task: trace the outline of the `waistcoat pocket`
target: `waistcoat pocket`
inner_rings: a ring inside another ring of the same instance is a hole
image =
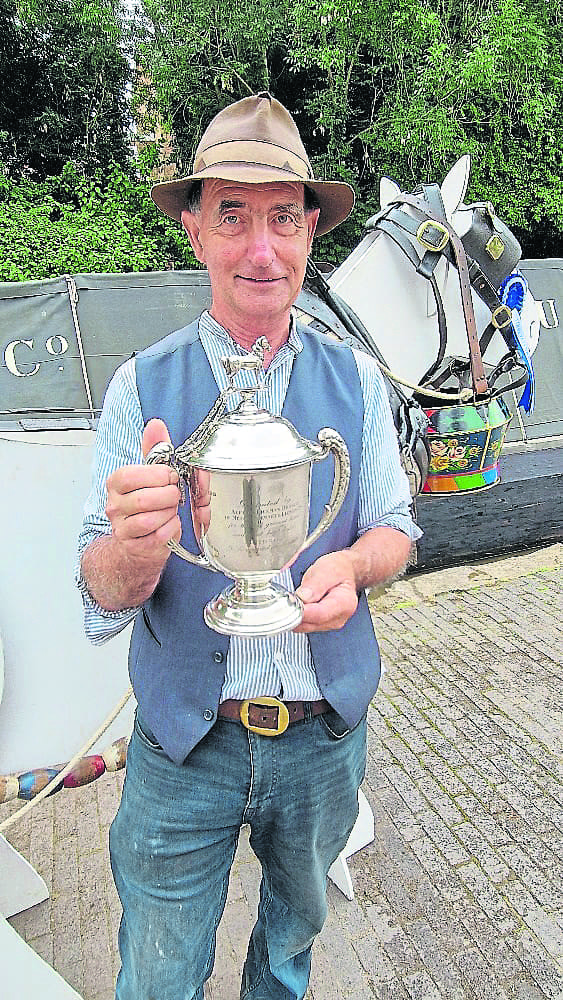
[[[158,638],[153,628],[147,613],[145,607],[142,607],[142,613],[144,622],[147,629],[159,647],[163,646],[161,642]]]

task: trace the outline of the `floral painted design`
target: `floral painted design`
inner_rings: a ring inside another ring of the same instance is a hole
[[[429,443],[431,452],[430,471],[436,473],[447,471],[451,472],[460,471],[466,471],[472,467],[478,466],[482,452],[482,445],[472,443],[471,436],[464,435],[463,437],[453,437],[434,439],[430,439]]]
[[[445,481],[452,477],[462,477],[467,481],[471,477],[493,469],[498,463],[511,415],[503,400],[498,399],[478,406],[455,406],[438,408],[424,411],[428,417],[427,440],[430,450],[429,476]]]
[[[504,442],[505,432],[505,427],[501,427],[498,436],[492,434],[485,461],[485,465],[491,465],[498,461]]]

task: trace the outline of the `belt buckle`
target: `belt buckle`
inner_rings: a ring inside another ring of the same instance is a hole
[[[243,725],[250,731],[257,734],[267,736],[276,736],[282,734],[287,728],[289,724],[289,712],[286,705],[282,701],[277,698],[268,696],[261,696],[256,698],[245,699],[240,706],[240,718]],[[250,705],[270,707],[278,707],[277,728],[275,729],[262,727],[254,725],[249,722],[249,711]]]
[[[418,227],[416,237],[422,246],[427,250],[435,252],[440,252],[444,250],[449,241],[449,234],[447,228],[441,223],[435,220],[427,219]],[[439,241],[435,242],[426,236],[426,232],[435,231],[439,237]]]

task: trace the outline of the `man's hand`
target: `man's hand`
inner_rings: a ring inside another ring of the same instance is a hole
[[[106,610],[116,610],[139,605],[151,595],[157,584],[170,553],[167,543],[169,539],[180,540],[181,526],[178,511],[180,496],[177,473],[165,464],[122,466],[108,478],[106,514],[112,525],[112,535],[99,538],[88,546],[82,556],[82,575],[93,598]],[[148,422],[143,435],[142,448],[145,457],[156,443],[171,441],[164,421],[155,419]]]
[[[341,628],[356,610],[358,602],[353,561],[350,550],[342,550],[322,556],[308,568],[296,593],[304,603],[304,614],[301,624],[294,630],[298,632],[326,631]]]
[[[406,565],[411,543],[407,535],[391,527],[381,526],[367,531],[349,548],[324,555],[314,562],[306,571],[296,592],[305,605],[303,619],[296,632],[326,631],[341,628],[355,612],[358,604],[358,593],[362,590],[385,582],[396,576]]]
[[[171,537],[179,540],[181,532],[180,522],[177,513],[180,496],[177,473],[167,465],[160,464],[126,466],[119,468],[108,478],[106,514],[111,523],[113,536],[126,547],[129,556],[164,564],[170,552],[166,544]],[[161,442],[170,442],[168,431],[162,420],[154,419],[147,424],[143,435],[142,448],[145,459],[152,447]]]

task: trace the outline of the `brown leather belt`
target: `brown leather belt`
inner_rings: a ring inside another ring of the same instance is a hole
[[[291,701],[285,702],[273,697],[263,696],[242,701],[230,699],[219,704],[218,717],[239,722],[249,730],[260,735],[273,736],[279,735],[285,731],[289,725],[309,717],[316,716],[324,713],[330,709],[329,703],[324,699],[313,702]]]

